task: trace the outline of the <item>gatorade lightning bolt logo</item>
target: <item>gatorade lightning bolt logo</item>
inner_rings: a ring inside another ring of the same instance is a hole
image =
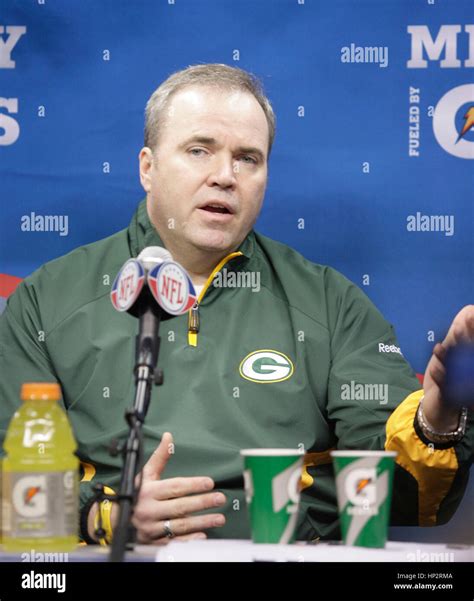
[[[346,494],[348,499],[354,506],[367,508],[367,506],[373,505],[376,499],[376,483],[377,477],[376,470],[372,468],[359,467],[361,468],[354,468],[348,475],[345,481]]]
[[[468,109],[468,110],[464,117],[465,121],[465,123],[456,141],[456,144],[474,125],[474,106],[473,106]]]
[[[12,504],[15,512],[20,516],[27,518],[36,518],[43,517],[47,512],[47,492],[48,490],[47,479],[45,475],[28,475],[20,477],[13,485],[12,492]]]
[[[368,478],[364,478],[366,479],[362,479],[357,483],[356,492],[357,495],[361,493],[361,492],[366,486],[372,482],[372,479]]]
[[[24,495],[24,501],[25,505],[33,505],[32,500],[35,496],[35,495],[41,491],[41,487],[37,486],[32,486],[28,488],[27,488]]]
[[[445,151],[454,156],[464,159],[474,159],[474,141],[471,134],[474,123],[474,83],[470,83],[455,87],[446,92],[438,102],[434,110],[433,119],[433,130],[436,140]],[[459,117],[464,113],[464,123],[461,128],[460,119],[457,117],[459,111]]]

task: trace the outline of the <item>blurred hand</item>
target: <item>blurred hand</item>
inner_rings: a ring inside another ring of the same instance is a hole
[[[423,411],[427,420],[432,427],[441,432],[452,431],[457,427],[459,418],[459,409],[447,406],[443,398],[442,391],[446,373],[444,363],[447,350],[461,343],[474,343],[474,305],[466,305],[455,317],[443,342],[436,344],[426,370],[424,380],[424,394]]]

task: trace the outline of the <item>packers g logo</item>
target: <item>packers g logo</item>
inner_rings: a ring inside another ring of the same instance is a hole
[[[448,91],[439,101],[434,111],[433,118],[433,130],[437,141],[444,150],[454,156],[466,159],[474,159],[474,141],[463,138],[474,125],[474,84],[466,84],[454,88]],[[459,132],[456,123],[457,113],[462,106],[471,103],[467,108],[464,117],[464,125]]]
[[[290,378],[294,371],[294,366],[290,359],[282,353],[272,350],[262,349],[251,353],[244,358],[239,367],[239,372],[242,377],[250,381],[260,383],[267,383],[280,382]]]

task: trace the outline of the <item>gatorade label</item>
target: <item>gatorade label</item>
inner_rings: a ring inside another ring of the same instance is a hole
[[[77,474],[73,470],[58,472],[4,472],[4,535],[15,538],[30,537],[36,537],[40,538],[73,536],[77,534],[78,497],[77,482]]]

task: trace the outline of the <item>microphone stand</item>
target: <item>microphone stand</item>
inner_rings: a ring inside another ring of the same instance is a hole
[[[163,383],[163,373],[158,369],[155,377],[155,368],[157,364],[160,344],[158,330],[162,315],[161,310],[152,298],[150,291],[147,287],[143,292],[144,301],[138,306],[139,332],[136,338],[136,363],[134,371],[136,378],[136,389],[133,408],[125,413],[125,417],[130,429],[126,443],[121,450],[124,458],[119,493],[113,500],[119,504],[119,515],[117,525],[114,531],[109,561],[114,562],[120,562],[124,560],[126,550],[132,550],[136,534],[135,529],[131,523],[131,518],[141,484],[135,485],[135,481],[142,455],[142,429],[149,405],[152,383],[159,385]]]

